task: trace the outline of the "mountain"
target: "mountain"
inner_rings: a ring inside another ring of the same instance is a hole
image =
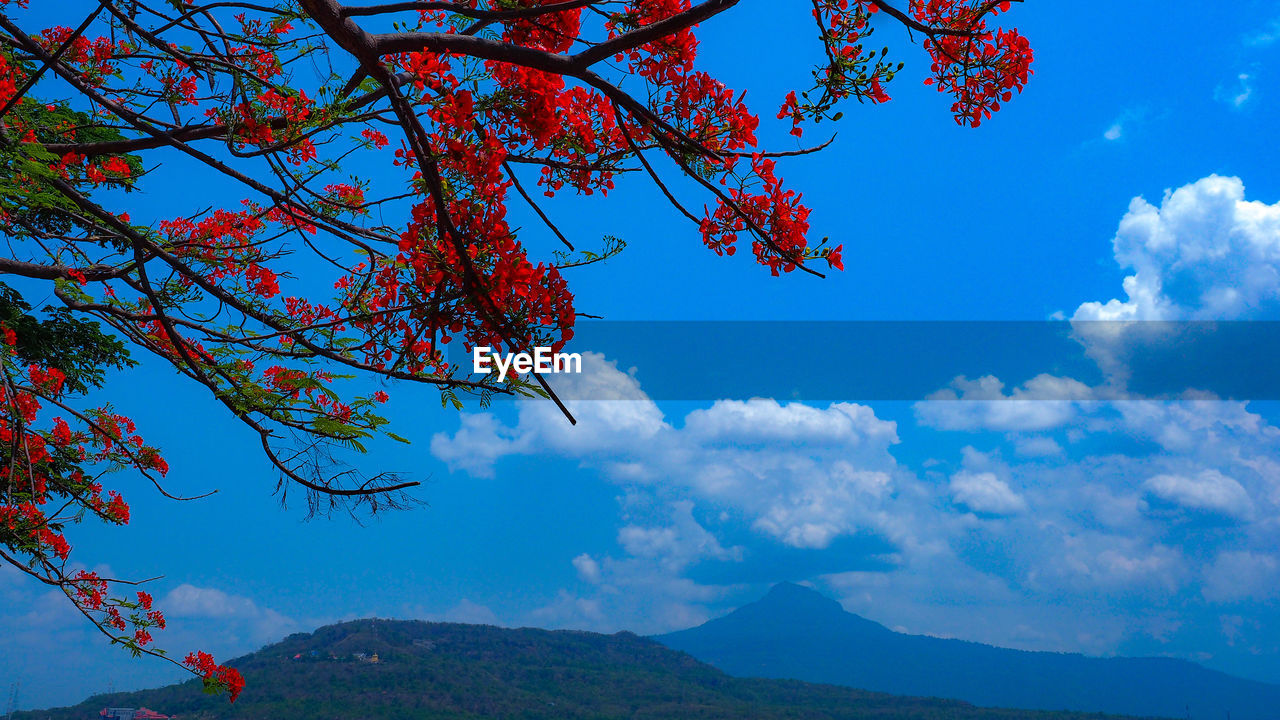
[[[197,680],[154,690],[96,696],[75,707],[15,714],[17,720],[92,720],[103,707],[144,707],[187,720],[241,719],[247,720],[478,720],[492,718],[531,720],[747,720],[1084,720],[1093,716],[979,708],[956,701],[899,697],[796,681],[735,678],[655,642],[625,632],[614,635],[407,621],[362,620],[323,627],[310,634],[298,634],[231,663],[243,672],[248,685],[234,706],[224,698],[203,695]]]
[[[981,706],[1087,711],[1217,720],[1267,720],[1280,720],[1280,686],[1232,677],[1186,661],[1164,658],[1094,658],[1076,654],[1018,651],[970,642],[902,634],[843,610],[840,604],[809,588],[787,583],[776,586],[762,599],[695,628],[656,637],[657,641],[739,677],[787,678],[859,688],[879,692],[960,699]]]

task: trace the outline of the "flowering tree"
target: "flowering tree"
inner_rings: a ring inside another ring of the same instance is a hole
[[[574,334],[575,307],[561,270],[612,256],[621,242],[580,252],[539,204],[539,195],[608,193],[621,174],[633,173],[656,185],[717,255],[733,255],[743,242],[772,274],[843,267],[842,247],[807,242],[809,210],[778,175],[775,157],[757,147],[758,120],[739,95],[697,68],[697,28],[738,4],[729,0],[411,0],[347,6],[334,0],[104,0],[59,6],[75,26],[42,27],[27,0],[0,0],[0,225],[8,242],[0,270],[16,279],[0,288],[0,361],[4,400],[0,423],[0,553],[6,562],[61,590],[113,642],[153,655],[150,631],[165,625],[146,592],[123,593],[122,581],[72,569],[64,526],[90,514],[110,523],[128,523],[128,505],[100,482],[107,472],[129,469],[160,484],[169,466],[111,407],[87,408],[80,398],[141,349],[170,363],[254,432],[279,475],[278,490],[301,489],[314,512],[347,502],[372,508],[396,503],[410,482],[387,474],[365,476],[333,459],[387,429],[377,410],[387,394],[342,392],[341,378],[367,376],[434,385],[459,408],[458,392],[555,395],[540,377],[474,379],[444,359],[448,343],[523,351],[535,345],[561,346]],[[777,113],[799,138],[808,123],[839,119],[842,101],[886,102],[888,83],[902,67],[867,45],[880,22],[905,24],[932,62],[927,83],[950,95],[956,122],[976,127],[1026,85],[1033,52],[1019,33],[990,26],[1011,2],[990,0],[810,0],[824,58],[808,91],[788,94]],[[199,198],[166,216],[133,217],[128,192],[142,187],[162,156],[189,169],[202,185],[241,199],[226,207],[203,208]],[[525,205],[547,237],[565,248],[534,256],[507,220],[508,202]],[[183,662],[213,690],[240,691],[240,675],[201,652]],[[27,291],[55,295],[60,306],[36,311],[22,299]],[[687,177],[701,196],[678,196],[664,177]],[[358,161],[386,166],[364,179],[345,170]]]

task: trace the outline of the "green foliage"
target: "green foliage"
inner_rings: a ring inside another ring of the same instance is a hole
[[[34,97],[14,106],[6,113],[6,125],[34,128],[31,136],[20,138],[5,135],[0,143],[0,208],[10,217],[10,230],[19,235],[32,234],[66,235],[89,227],[81,221],[82,210],[53,185],[54,180],[63,177],[59,168],[63,158],[47,150],[43,144],[115,142],[125,137],[116,129],[101,126],[88,114],[57,103],[46,103]],[[141,158],[135,155],[118,155],[131,171],[127,177],[105,176],[100,186],[131,191],[144,170]],[[84,178],[84,169],[77,160],[65,168],[67,180],[76,181]],[[101,243],[110,242],[104,237]]]
[[[82,394],[104,382],[106,369],[120,369],[134,365],[124,344],[116,338],[103,332],[97,322],[79,319],[67,308],[45,307],[43,319],[33,315],[31,307],[18,292],[4,283],[0,283],[0,322],[15,332],[17,340],[17,355],[23,362],[58,369],[66,375],[66,387],[73,392]]]

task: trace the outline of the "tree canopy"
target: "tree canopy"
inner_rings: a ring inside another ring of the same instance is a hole
[[[104,0],[59,6],[75,25],[46,27],[25,0],[0,0],[0,230],[8,240],[0,270],[14,280],[0,287],[4,408],[0,415],[0,553],[7,562],[61,591],[114,642],[153,655],[150,631],[165,625],[147,592],[123,593],[122,581],[71,568],[66,526],[89,514],[118,525],[130,519],[126,500],[101,484],[105,473],[128,469],[151,479],[161,493],[169,465],[111,407],[86,407],[83,396],[142,351],[170,364],[256,434],[279,477],[277,490],[301,489],[312,509],[396,505],[412,481],[341,464],[336,457],[389,430],[378,412],[386,392],[363,395],[341,380],[361,376],[435,385],[446,404],[502,392],[557,398],[541,376],[477,378],[447,360],[447,346],[558,350],[572,337],[578,313],[562,270],[613,257],[623,245],[611,237],[588,250],[562,232],[540,199],[566,193],[607,195],[625,174],[656,185],[710,251],[731,257],[743,245],[771,274],[843,269],[843,246],[809,241],[808,209],[778,175],[778,154],[757,147],[758,118],[735,91],[698,68],[698,30],[739,3],[731,0],[427,0],[351,6],[332,0]],[[881,23],[905,24],[931,64],[927,82],[949,96],[956,123],[976,127],[1027,84],[1033,54],[1024,36],[996,25],[1009,0],[812,0],[809,7],[770,10],[812,13],[824,57],[809,88],[778,99],[777,115],[798,138],[811,123],[840,119],[844,102],[882,103],[901,64],[870,44]],[[131,198],[162,160],[176,158],[193,172],[190,207],[140,210]],[[237,695],[243,680],[199,651],[183,663],[214,689]],[[507,214],[514,202],[542,223],[518,235]],[[61,304],[36,311],[23,299],[38,288]],[[216,188],[239,202],[209,207],[203,188]],[[679,175],[702,194],[690,195],[668,181]],[[381,167],[361,177],[351,167]]]

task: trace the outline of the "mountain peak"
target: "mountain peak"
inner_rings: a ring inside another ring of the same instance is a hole
[[[782,582],[773,586],[763,598],[756,603],[776,609],[780,606],[789,609],[793,608],[808,613],[818,612],[846,614],[840,603],[824,595],[815,589],[810,587],[790,582]]]
[[[708,633],[725,640],[781,636],[794,638],[803,636],[817,639],[830,636],[833,632],[860,636],[892,633],[879,624],[844,610],[840,603],[810,587],[788,582],[783,582],[773,586],[760,600],[741,606],[724,617],[712,620],[698,627],[661,636],[663,643],[679,642],[679,638]],[[690,651],[688,647],[680,646],[679,649]]]
[[[788,596],[799,597],[809,596],[822,598],[822,599],[834,602],[821,593],[817,590],[809,586],[787,581],[774,584],[766,594],[765,598],[777,596],[784,597]]]
[[[1233,677],[1181,660],[1140,658],[1092,658],[1076,654],[1020,651],[958,640],[897,633],[873,621],[845,611],[839,604],[814,589],[792,583],[779,583],[761,599],[694,628],[658,637],[659,641],[736,676],[786,678],[897,694],[951,698],[983,706],[1112,713],[1150,717],[1222,717],[1226,712],[1240,720],[1280,720],[1280,687]]]

